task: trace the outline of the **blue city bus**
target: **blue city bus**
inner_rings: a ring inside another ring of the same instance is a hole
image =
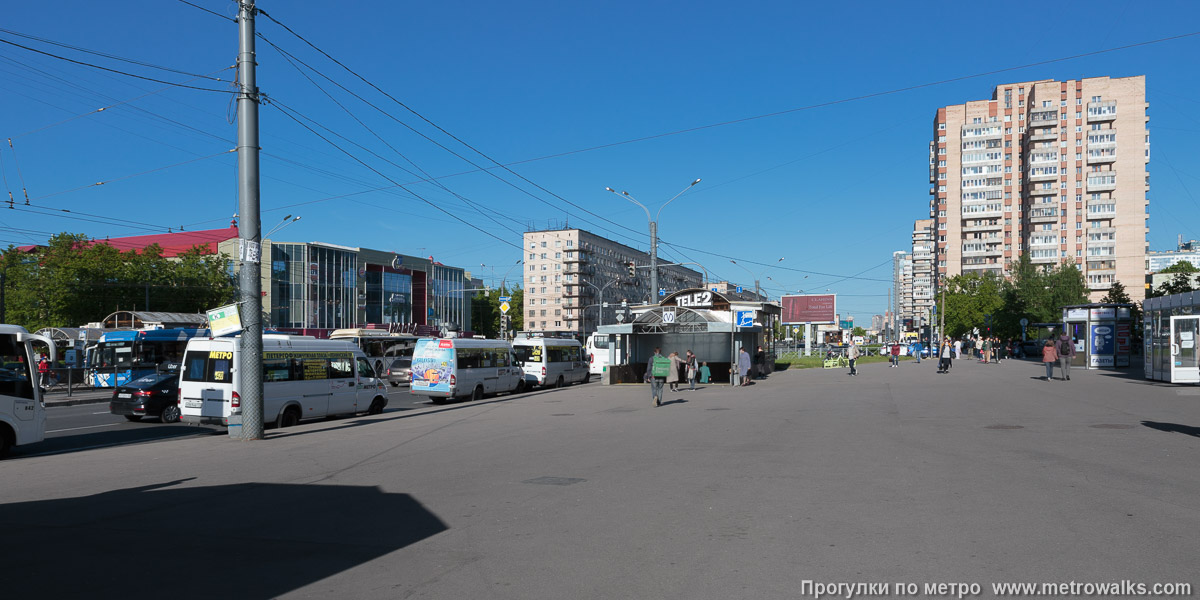
[[[167,369],[180,363],[188,340],[209,335],[209,329],[154,329],[152,330],[116,331],[106,332],[89,355],[87,368],[89,380],[93,388],[110,388],[120,386],[146,375]]]

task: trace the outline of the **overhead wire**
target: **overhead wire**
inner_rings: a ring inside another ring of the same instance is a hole
[[[0,38],[0,43],[6,44],[49,57],[79,65],[101,70],[133,78],[149,81],[181,88],[202,91],[232,94],[237,93],[233,90],[226,90],[209,88],[178,83],[135,74],[95,64],[77,60],[47,52]]]
[[[478,226],[463,219],[439,206],[435,203],[414,192],[367,163],[310,127],[300,119],[293,115],[291,109],[277,100],[271,99],[270,104],[280,110],[280,112],[310,132],[353,159],[383,178],[413,195],[428,205],[467,226],[520,250],[521,246],[485,230]]]
[[[85,189],[101,186],[107,184],[180,166],[203,160],[206,160],[231,153],[236,152],[237,148],[233,148],[221,152],[206,156],[199,157],[176,163],[136,173],[97,182],[32,198],[32,200],[40,200]]]
[[[73,50],[118,61],[178,74],[189,76],[193,78],[204,79],[219,82],[227,82],[231,81],[208,75],[203,75],[141,61],[60,42],[11,30],[4,28],[0,28],[0,32],[50,45]]]

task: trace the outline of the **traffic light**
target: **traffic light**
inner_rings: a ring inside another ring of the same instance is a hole
[[[632,262],[627,263],[628,275],[631,277],[636,277],[636,265]]]

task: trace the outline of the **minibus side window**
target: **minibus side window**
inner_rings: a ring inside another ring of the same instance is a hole
[[[263,382],[271,382],[286,381],[290,379],[290,367],[288,358],[263,358]]]
[[[294,380],[319,380],[328,378],[330,369],[328,359],[320,358],[308,358],[304,359],[292,359],[293,377]]]
[[[373,368],[367,360],[362,358],[358,358],[357,360],[358,374],[361,379],[374,378],[377,376]]]
[[[473,348],[460,348],[456,349],[457,369],[465,369],[476,368],[481,365],[481,351]]]
[[[329,360],[329,378],[334,379],[354,378],[352,358],[348,356],[345,357],[334,357]]]

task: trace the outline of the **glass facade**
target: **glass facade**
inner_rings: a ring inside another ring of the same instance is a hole
[[[412,288],[413,276],[409,274],[368,270],[364,277],[366,282],[366,323],[413,323]]]
[[[370,265],[362,260],[365,256],[392,254],[318,244],[273,243],[270,250],[269,281],[263,288],[269,291],[270,311],[269,326],[285,328],[319,328],[330,329],[359,327],[369,324],[397,324],[412,323],[439,326],[454,324],[467,328],[469,302],[464,298],[465,272],[460,268],[418,261],[401,267],[374,263],[382,260],[376,256]]]
[[[355,252],[308,244],[273,244],[271,251],[271,325],[278,327],[313,328],[352,328],[356,323],[355,314],[357,306],[357,257]]]
[[[1200,381],[1200,292],[1188,292],[1179,294],[1145,299],[1143,306],[1143,340],[1145,356],[1145,378],[1176,383],[1196,383]]]

